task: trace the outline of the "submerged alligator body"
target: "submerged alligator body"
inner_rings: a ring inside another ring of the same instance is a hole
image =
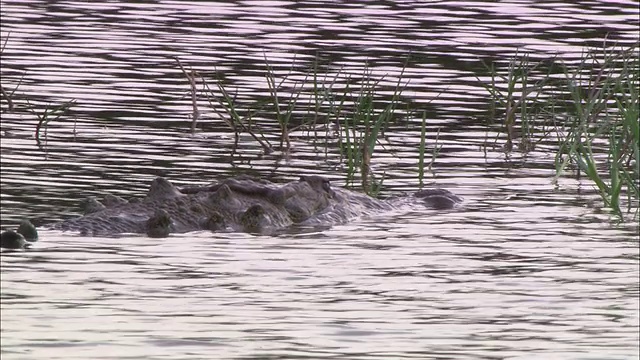
[[[160,176],[154,180],[146,196],[141,199],[127,200],[108,194],[101,203],[91,197],[85,201],[85,215],[49,225],[44,228],[66,231],[74,231],[89,236],[112,236],[125,233],[142,233],[154,237],[164,237],[172,233],[181,233],[200,230],[257,232],[268,233],[287,228],[295,224],[318,226],[344,223],[358,216],[374,214],[384,210],[391,210],[410,201],[423,203],[428,207],[443,209],[451,208],[462,199],[443,189],[422,190],[409,197],[386,200],[378,200],[357,192],[339,188],[332,188],[328,179],[320,176],[303,176],[299,180],[280,185],[264,180],[247,177],[232,178],[212,185],[178,188]]]

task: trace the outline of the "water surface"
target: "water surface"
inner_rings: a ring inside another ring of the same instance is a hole
[[[142,237],[94,238],[44,231],[33,251],[1,253],[2,359],[203,359],[298,359],[302,358],[373,359],[638,359],[639,271],[638,226],[633,221],[622,224],[603,207],[592,185],[570,173],[553,183],[555,139],[546,139],[531,153],[503,153],[504,138],[483,123],[501,118],[488,112],[488,95],[476,78],[481,60],[505,64],[517,53],[528,52],[534,61],[558,56],[568,63],[577,62],[586,46],[631,45],[638,40],[638,4],[634,1],[553,3],[516,2],[372,1],[358,3],[315,1],[270,1],[106,3],[22,1],[1,1],[2,39],[9,38],[2,54],[2,87],[15,91],[16,112],[1,101],[1,220],[3,230],[28,217],[38,224],[79,215],[80,199],[93,195],[143,196],[154,176],[164,176],[178,185],[202,184],[245,173],[281,182],[296,179],[301,173],[327,175],[335,186],[345,185],[346,172],[336,137],[322,129],[326,119],[318,119],[318,134],[301,129],[291,133],[292,150],[269,153],[245,133],[234,148],[234,134],[202,96],[197,102],[202,113],[195,135],[190,132],[192,107],[188,83],[175,61],[175,56],[213,83],[217,76],[246,105],[265,97],[267,62],[279,80],[289,76],[282,98],[317,65],[319,75],[336,80],[335,90],[359,81],[366,72],[380,83],[382,94],[391,94],[401,73],[407,84],[401,98],[406,107],[379,140],[372,164],[375,174],[384,174],[383,197],[418,189],[419,124],[427,113],[427,151],[443,146],[424,182],[449,189],[466,200],[455,212],[418,209],[381,214],[334,227],[270,236],[197,232],[159,240]],[[38,117],[23,109],[27,101],[38,109],[76,99],[71,115],[49,122],[46,140],[38,146],[33,136]],[[262,113],[256,120],[274,145],[279,141],[275,119]],[[309,113],[296,110],[293,123],[309,121]]]

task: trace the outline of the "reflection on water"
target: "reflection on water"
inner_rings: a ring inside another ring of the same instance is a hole
[[[326,175],[337,185],[344,185],[345,171],[336,140],[319,127],[319,136],[302,130],[291,132],[292,152],[264,154],[260,145],[244,134],[235,150],[233,134],[203,97],[198,103],[203,115],[196,134],[190,134],[190,88],[173,57],[212,79],[217,74],[247,104],[269,92],[265,78],[267,61],[280,79],[290,72],[301,81],[318,60],[321,75],[349,74],[355,79],[368,69],[391,94],[406,60],[404,101],[408,109],[381,137],[373,162],[374,172],[385,175],[383,196],[418,189],[417,168],[418,127],[424,110],[427,114],[428,150],[443,146],[427,181],[464,196],[465,206],[455,211],[419,210],[387,213],[327,229],[275,236],[193,233],[160,240],[141,237],[87,238],[45,231],[32,252],[1,252],[2,359],[217,358],[254,359],[346,358],[353,359],[506,359],[637,358],[639,337],[638,224],[615,224],[589,183],[567,177],[552,185],[554,142],[544,143],[527,155],[501,153],[499,142],[484,153],[482,143],[497,136],[481,125],[488,118],[487,95],[475,78],[479,60],[507,62],[519,48],[539,60],[557,55],[569,62],[576,60],[585,46],[601,46],[605,37],[625,47],[638,40],[638,8],[636,2],[526,3],[371,1],[359,4],[318,1],[268,1],[114,3],[2,1],[2,40],[9,38],[2,54],[2,87],[15,92],[15,103],[43,107],[76,99],[71,116],[49,122],[46,144],[38,148],[33,137],[37,117],[26,111],[7,112],[5,99],[1,104],[1,222],[4,229],[25,217],[41,223],[77,215],[80,199],[109,192],[123,197],[144,195],[152,178],[162,174],[178,185],[202,184],[239,174],[251,174],[285,182],[310,173]],[[258,118],[263,130],[277,130],[273,118]],[[294,123],[305,121],[305,113],[295,113]],[[278,135],[270,131],[266,139],[277,144]]]

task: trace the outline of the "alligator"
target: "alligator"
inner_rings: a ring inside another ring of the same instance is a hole
[[[153,181],[145,198],[135,198],[128,200],[109,194],[101,202],[94,198],[84,200],[84,215],[45,226],[46,229],[77,232],[85,236],[111,236],[127,233],[145,234],[151,237],[165,237],[172,233],[183,233],[200,230],[221,231],[234,231],[254,233],[273,233],[296,225],[329,226],[346,222],[356,217],[373,214],[386,210],[391,210],[403,205],[417,202],[434,209],[449,209],[461,202],[460,198],[445,189],[421,190],[407,197],[397,197],[385,200],[376,199],[364,194],[341,188],[332,187],[327,178],[314,176],[302,176],[299,180],[279,185],[269,181],[246,176],[241,176],[204,186],[176,187],[164,178],[158,177]],[[9,233],[7,239],[16,237]]]

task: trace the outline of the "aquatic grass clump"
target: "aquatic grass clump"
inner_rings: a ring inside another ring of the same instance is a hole
[[[197,127],[197,123],[201,116],[201,113],[198,107],[198,94],[197,85],[199,80],[202,85],[202,91],[211,108],[231,129],[235,134],[234,149],[237,148],[240,132],[248,132],[262,147],[265,153],[272,153],[272,147],[268,140],[261,133],[257,135],[251,128],[251,117],[253,113],[250,108],[247,116],[242,117],[236,107],[236,100],[235,96],[231,96],[227,90],[222,86],[220,81],[215,82],[222,98],[215,95],[205,78],[191,68],[187,71],[178,58],[174,58],[178,66],[188,81],[190,86],[190,95],[192,104],[191,125],[191,132],[194,133]],[[224,113],[218,110],[219,105],[226,111]],[[244,122],[249,122],[247,127]]]
[[[638,44],[629,48],[607,52],[606,48],[601,51],[587,50],[580,66],[575,69],[564,68],[569,90],[574,106],[566,136],[560,140],[560,147],[556,159],[556,176],[560,176],[569,163],[576,164],[579,173],[583,173],[595,184],[606,206],[610,208],[622,218],[620,198],[624,191],[627,195],[627,212],[635,205],[637,217],[640,194],[638,183],[640,175],[639,106],[638,102],[640,65],[638,58]],[[603,142],[606,158],[602,161],[604,169],[600,169],[597,159],[599,154],[594,149],[594,142]]]
[[[376,79],[367,64],[362,74],[356,75],[346,74],[341,67],[333,76],[321,75],[317,59],[310,70],[305,72],[295,71],[293,67],[278,78],[273,68],[265,57],[265,80],[267,84],[268,92],[258,100],[241,103],[227,88],[221,78],[216,80],[215,92],[203,77],[202,81],[210,106],[231,128],[236,133],[236,144],[239,132],[248,132],[262,145],[266,152],[270,152],[272,147],[258,126],[252,120],[256,118],[276,120],[280,131],[279,150],[288,151],[290,147],[289,132],[301,129],[315,129],[319,121],[326,125],[332,124],[337,127],[337,143],[341,158],[344,162],[348,187],[352,186],[359,179],[364,190],[371,195],[378,194],[385,176],[377,177],[371,169],[372,158],[380,137],[389,124],[407,113],[400,110],[402,90],[408,85],[402,79],[406,67],[405,63],[390,93],[383,94],[381,83],[385,77]],[[339,90],[334,86],[337,82],[345,85]]]
[[[347,183],[353,183],[356,174],[359,169],[363,189],[368,193],[374,195],[380,191],[383,179],[377,180],[371,169],[371,162],[378,139],[380,135],[393,119],[400,104],[400,97],[406,85],[402,83],[402,76],[404,72],[404,66],[396,84],[390,99],[385,102],[387,106],[381,107],[376,103],[380,98],[377,92],[380,82],[384,79],[373,80],[369,68],[365,67],[364,75],[358,92],[353,101],[350,111],[341,111],[342,116],[337,117],[336,122],[343,125],[341,130],[342,136],[340,136],[341,148],[345,150],[347,171]]]
[[[503,107],[507,141],[504,148],[508,152],[512,150],[512,141],[516,136],[515,125],[520,124],[522,140],[519,149],[526,152],[535,144],[531,135],[541,133],[540,141],[550,134],[551,123],[558,139],[558,147],[555,157],[556,179],[564,174],[568,167],[576,168],[576,176],[586,175],[594,185],[604,202],[619,218],[623,219],[620,200],[624,193],[627,198],[627,212],[634,208],[636,219],[638,214],[640,163],[639,150],[638,101],[640,65],[638,59],[638,43],[622,49],[615,46],[608,48],[606,42],[602,48],[585,50],[578,65],[569,65],[559,59],[531,64],[527,55],[518,56],[511,60],[505,75],[500,75],[493,64],[485,67],[491,74],[491,84],[482,84],[492,96],[492,103]]]
[[[516,53],[507,65],[507,69],[505,75],[499,72],[495,63],[487,64],[483,63],[485,70],[489,74],[490,80],[488,84],[476,77],[480,85],[486,89],[491,95],[490,108],[490,116],[487,117],[488,125],[493,125],[493,120],[501,108],[504,115],[503,131],[506,136],[506,141],[503,148],[507,153],[512,151],[514,143],[518,140],[517,149],[525,153],[532,150],[552,132],[551,128],[553,124],[551,115],[557,111],[557,100],[553,87],[558,81],[553,75],[556,68],[554,59],[538,62],[531,62],[528,53],[520,54]]]
[[[39,147],[41,146],[41,131],[44,127],[44,141],[46,141],[47,135],[47,127],[50,121],[59,119],[70,114],[70,108],[77,103],[75,99],[63,102],[58,105],[45,104],[43,109],[39,106],[31,103],[27,97],[23,104],[14,99],[15,94],[27,74],[23,73],[17,84],[13,90],[9,91],[0,84],[0,92],[1,98],[7,102],[7,112],[20,111],[25,111],[37,117],[38,121],[35,130],[34,136]],[[0,49],[0,54],[4,52],[10,36],[10,31]],[[74,130],[75,133],[75,125]]]

